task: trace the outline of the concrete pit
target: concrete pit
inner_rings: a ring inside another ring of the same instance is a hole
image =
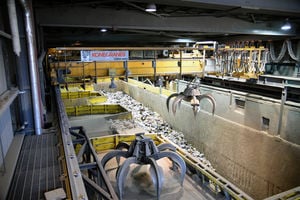
[[[262,199],[295,187],[300,186],[300,131],[300,123],[291,123],[300,120],[300,110],[298,106],[284,105],[282,117],[283,117],[282,123],[279,127],[279,116],[280,104],[278,101],[236,92],[215,89],[213,88],[201,88],[202,91],[211,93],[216,99],[217,103],[216,112],[213,117],[210,113],[211,108],[208,103],[204,102],[200,104],[201,108],[200,112],[195,117],[190,106],[186,103],[182,103],[175,116],[167,111],[166,104],[167,96],[157,93],[150,92],[142,87],[130,82],[116,81],[118,88],[113,90],[108,88],[108,84],[104,83],[95,86],[95,89],[104,89],[111,92],[119,90],[126,93],[152,110],[156,112],[175,130],[183,133],[185,140],[205,156],[216,170],[220,174],[233,183],[242,190],[255,199]],[[239,107],[237,99],[244,101],[244,107]]]

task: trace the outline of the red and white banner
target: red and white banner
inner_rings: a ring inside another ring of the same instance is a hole
[[[82,62],[99,61],[119,61],[128,60],[129,55],[128,51],[81,51],[81,60]]]

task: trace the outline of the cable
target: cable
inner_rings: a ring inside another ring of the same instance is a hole
[[[300,62],[300,55],[299,51],[300,41],[298,42],[297,49],[297,56],[295,56],[295,55],[292,48],[292,44],[290,40],[286,40],[285,43],[286,41],[288,52],[289,54],[292,59],[298,62]]]
[[[284,56],[287,49],[285,41],[283,44],[281,48],[281,50],[277,58],[276,58],[274,50],[274,47],[272,42],[270,42],[270,56],[272,61],[277,63],[281,61]]]

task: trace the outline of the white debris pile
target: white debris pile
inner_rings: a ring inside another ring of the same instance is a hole
[[[172,129],[172,127],[165,121],[162,118],[159,114],[153,111],[146,107],[141,103],[137,101],[128,95],[120,91],[113,92],[101,91],[108,98],[106,103],[117,104],[121,105],[129,111],[131,111],[133,119],[131,120],[110,120],[110,128],[113,130],[122,130],[136,128],[140,128],[144,130],[149,133],[155,133],[163,135],[170,140],[192,155],[200,160],[208,167],[214,170],[211,165],[209,161],[204,157],[204,154],[198,151],[190,144],[186,141],[182,132],[178,132]]]
[[[110,128],[115,131],[118,130],[132,129],[137,127],[134,122],[134,120],[120,120],[116,119],[118,120],[110,120]]]

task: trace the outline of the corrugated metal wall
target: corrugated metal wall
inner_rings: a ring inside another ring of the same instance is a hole
[[[1,154],[0,152],[1,157],[0,162],[0,166],[2,166],[3,162],[3,155],[5,156],[12,141],[13,137],[13,132],[11,116],[9,106],[3,113],[0,117],[0,139],[1,145],[0,143],[0,148]],[[3,39],[1,39],[0,42],[0,95],[2,95],[6,90],[7,92],[7,80],[5,70],[4,60],[4,56],[2,48]]]
[[[6,77],[5,72],[4,61],[3,57],[5,56],[3,56],[2,45],[3,41],[2,40],[4,39],[0,40],[0,48],[1,46],[0,51],[0,94],[4,93],[7,89]]]
[[[14,60],[15,58],[12,51],[12,43],[8,18],[7,7],[2,4],[0,6],[0,32],[1,30],[0,39],[0,175],[2,175],[0,179],[4,180],[7,174],[8,170],[13,167],[6,162],[9,156],[7,156],[13,140],[16,121],[16,115],[14,112],[14,104],[14,100],[18,94],[16,93],[13,95],[11,91],[16,85],[16,81]],[[2,189],[4,186],[0,184]],[[17,91],[16,89],[13,90]]]

